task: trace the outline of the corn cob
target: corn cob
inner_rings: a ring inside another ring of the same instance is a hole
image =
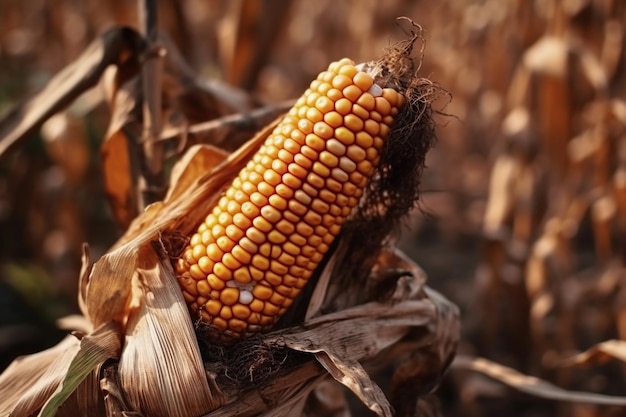
[[[370,75],[361,71],[347,58],[330,65],[327,71],[322,72],[268,137],[253,158],[241,171],[193,236],[176,265],[179,282],[189,308],[205,322],[231,338],[266,329],[272,326],[291,304],[312,274],[358,202],[379,161],[379,155],[394,118],[403,104],[405,98],[393,89],[379,87]]]

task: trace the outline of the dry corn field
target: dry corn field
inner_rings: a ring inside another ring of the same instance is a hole
[[[614,417],[626,415],[626,3],[620,0],[361,0],[111,1],[80,0],[38,1],[0,0],[0,416],[402,416]]]

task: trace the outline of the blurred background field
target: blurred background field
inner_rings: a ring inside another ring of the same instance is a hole
[[[626,370],[623,363],[600,356],[571,365],[563,360],[608,339],[626,339],[626,54],[626,3],[620,0],[455,0],[247,1],[163,0],[159,2],[159,24],[202,80],[220,79],[250,92],[258,102],[270,104],[296,97],[328,62],[347,56],[358,62],[378,57],[383,48],[404,35],[395,17],[406,16],[423,26],[427,41],[420,74],[440,84],[453,95],[451,101],[438,103],[440,110],[437,146],[429,155],[423,183],[422,202],[402,231],[400,246],[427,271],[430,285],[461,306],[464,337],[458,352],[485,357],[568,389],[616,395],[626,394]],[[0,160],[0,370],[16,355],[39,350],[54,343],[64,334],[54,328],[55,319],[76,311],[76,289],[82,242],[89,242],[94,260],[122,233],[113,219],[104,192],[99,151],[110,115],[100,88],[85,95]],[[115,25],[138,26],[136,2],[81,0],[0,0],[0,115],[42,87],[49,78],[74,60],[98,34]],[[516,392],[485,377],[452,368],[437,395],[445,416],[617,416],[626,413],[623,408],[551,402]]]

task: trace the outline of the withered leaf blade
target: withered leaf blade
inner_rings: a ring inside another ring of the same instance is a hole
[[[534,396],[551,400],[602,405],[626,406],[626,397],[611,396],[587,392],[573,391],[563,389],[537,377],[525,375],[511,368],[496,363],[483,358],[474,358],[462,355],[458,355],[455,359],[452,365],[452,369],[461,369],[479,372],[513,388],[517,390]]]
[[[559,365],[563,366],[594,365],[600,365],[614,359],[624,362],[626,362],[626,341],[620,340],[608,340],[597,344],[585,351],[581,353],[561,361]]]
[[[44,88],[32,98],[12,110],[0,120],[0,157],[4,154],[10,147],[38,127],[51,116],[68,105],[81,94],[96,85],[106,68],[110,65],[132,64],[131,58],[137,57],[145,47],[142,38],[134,29],[124,27],[114,27],[95,40],[77,60],[52,78]],[[138,70],[135,65],[126,65],[126,70],[131,73]]]

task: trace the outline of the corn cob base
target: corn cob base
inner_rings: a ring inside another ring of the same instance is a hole
[[[352,61],[344,59],[330,65],[327,71],[322,72],[273,131],[249,163],[238,175],[195,233],[175,266],[182,291],[192,313],[217,330],[217,338],[228,340],[270,328],[283,314],[306,284],[358,202],[378,163],[380,154],[394,119],[404,102],[404,97],[393,89],[378,86],[370,75],[357,69]]]

